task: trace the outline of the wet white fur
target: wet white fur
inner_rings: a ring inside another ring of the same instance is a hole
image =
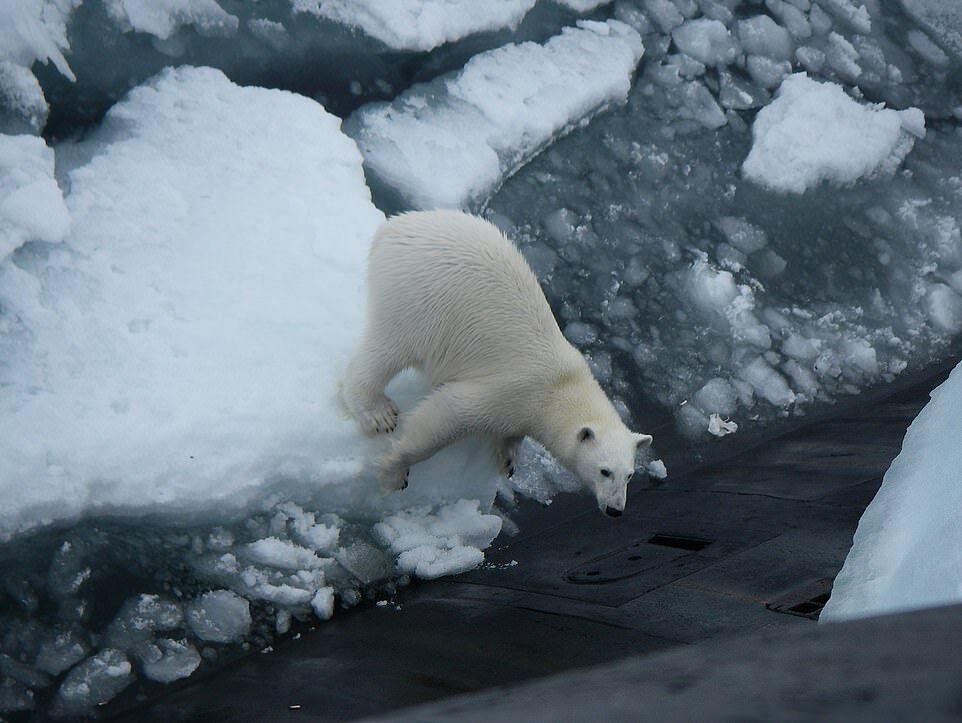
[[[398,409],[384,393],[385,386],[399,371],[412,366],[425,375],[433,391],[403,419],[390,451],[379,462],[379,474],[387,490],[404,487],[408,468],[467,434],[490,437],[503,472],[512,472],[520,440],[527,435],[541,443],[594,493],[601,509],[624,510],[627,482],[633,472],[637,448],[650,444],[651,437],[630,432],[592,375],[584,357],[563,337],[533,272],[520,253],[493,224],[454,210],[408,213],[388,220],[376,233],[369,255],[367,312],[364,332],[342,383],[342,399],[366,433],[394,432]],[[601,476],[602,467],[610,471],[611,477]]]

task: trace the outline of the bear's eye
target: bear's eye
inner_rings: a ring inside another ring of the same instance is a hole
[[[626,482],[630,482],[633,477],[635,473],[633,472],[631,473],[629,473],[626,477]]]
[[[600,472],[603,477],[610,478],[611,476],[611,471],[607,468],[601,468]]]

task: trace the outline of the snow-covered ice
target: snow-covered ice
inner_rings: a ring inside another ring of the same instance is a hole
[[[400,198],[400,205],[413,208],[470,207],[482,202],[508,176],[549,143],[608,105],[623,101],[629,91],[632,74],[644,51],[640,38],[632,28],[616,20],[603,23],[583,21],[575,28],[568,28],[542,45],[527,43],[505,46],[473,57],[456,76],[413,87],[392,102],[363,106],[346,123],[345,129],[357,142],[365,158],[366,168],[375,182]]]
[[[41,138],[28,135],[0,135],[0,263],[27,240],[51,243],[63,242],[69,228],[70,220],[60,189],[54,177],[54,153]]]
[[[776,191],[800,193],[823,181],[839,184],[851,184],[860,178],[893,173],[913,147],[916,138],[925,136],[925,117],[917,107],[898,111],[860,103],[849,97],[841,86],[815,81],[802,72],[783,80],[773,102],[759,112],[752,127],[753,146],[742,167],[745,177]]]
[[[312,14],[359,29],[394,49],[428,51],[438,46],[476,33],[516,27],[534,5],[536,0],[486,0],[480,3],[475,0],[289,0],[295,12]],[[592,8],[588,6],[576,9],[583,12]]]
[[[962,369],[961,365],[955,368],[947,380],[931,393],[931,399],[908,429],[900,452],[886,473],[879,491],[860,519],[851,550],[834,584],[831,596],[820,617],[821,623],[962,602],[962,447],[959,443],[960,417],[962,413]]]
[[[92,510],[112,511],[158,509],[187,513],[242,506],[277,484],[327,484],[357,477],[369,447],[335,410],[336,378],[360,325],[362,269],[367,243],[382,216],[370,203],[355,145],[338,131],[339,122],[311,100],[286,93],[234,86],[218,71],[183,68],[167,71],[114,107],[95,136],[68,150],[80,161],[67,175],[71,238],[57,246],[30,245],[0,268],[0,295],[4,299],[0,409],[10,422],[2,440],[0,537]]]

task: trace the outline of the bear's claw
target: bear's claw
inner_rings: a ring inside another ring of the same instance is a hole
[[[384,433],[388,434],[392,433],[397,429],[399,412],[395,404],[384,395],[379,401],[369,408],[360,411],[355,415],[363,431],[370,436]]]
[[[517,458],[520,442],[520,438],[508,438],[500,440],[495,440],[494,447],[495,462],[499,472],[509,478],[513,477],[515,473],[515,462]]]
[[[410,468],[399,468],[386,462],[379,465],[378,474],[382,489],[387,493],[403,490],[407,488],[409,482]]]

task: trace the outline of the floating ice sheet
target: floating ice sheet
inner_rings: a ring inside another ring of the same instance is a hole
[[[962,602],[962,448],[959,444],[959,416],[962,409],[962,368],[960,364],[943,384],[932,392],[931,399],[908,429],[901,451],[885,474],[881,487],[859,522],[852,548],[834,584],[832,594],[820,617],[820,621],[827,622],[952,603]]]
[[[533,43],[506,46],[473,57],[455,77],[442,79],[410,89],[392,102],[361,107],[346,123],[345,130],[358,141],[369,173],[377,183],[402,198],[401,205],[415,208],[468,207],[480,201],[497,188],[504,179],[546,145],[604,107],[625,100],[634,69],[644,52],[640,37],[632,28],[616,20],[603,23],[585,21],[540,45]]]
[[[814,81],[804,73],[798,73],[783,81],[773,102],[760,111],[753,124],[753,146],[742,167],[747,178],[776,191],[801,193],[822,181],[849,185],[860,178],[893,173],[912,148],[915,138],[925,136],[924,115],[916,108],[898,111],[860,103],[848,96],[840,85]]]

